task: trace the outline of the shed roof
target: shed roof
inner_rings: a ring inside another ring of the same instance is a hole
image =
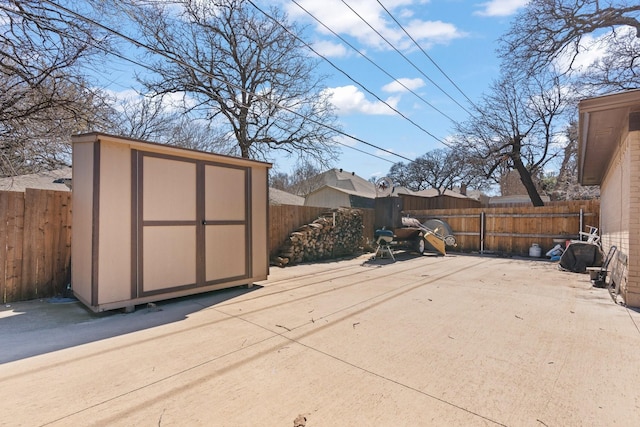
[[[636,89],[624,92],[596,97],[582,100],[579,104],[579,136],[578,159],[578,179],[581,185],[597,185],[601,184],[609,164],[623,133],[628,130],[640,130],[640,90]]]
[[[72,143],[75,144],[100,142],[102,141],[121,144],[127,144],[134,148],[142,147],[146,150],[157,150],[164,153],[182,155],[185,151],[193,153],[194,159],[198,154],[209,160],[216,158],[225,163],[251,167],[260,167],[271,168],[272,164],[267,162],[205,151],[182,147],[170,144],[166,144],[143,140],[122,136],[113,135],[100,132],[91,132],[72,136]]]

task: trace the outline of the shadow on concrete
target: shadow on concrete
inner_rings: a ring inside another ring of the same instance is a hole
[[[262,286],[255,285],[250,288],[244,287],[237,287],[214,291],[137,306],[133,313],[124,313],[121,309],[99,313],[94,313],[74,298],[57,298],[3,304],[0,308],[0,337],[2,341],[0,349],[0,364],[11,362],[100,340],[183,320],[190,314],[199,311],[262,288]]]
[[[372,255],[369,259],[365,261],[362,265],[366,267],[381,267],[392,264],[404,262],[411,260],[414,260],[418,258],[430,258],[443,257],[439,253],[431,252],[425,252],[422,256],[416,252],[412,251],[397,250],[393,252],[395,261],[387,255],[383,257],[375,257]]]

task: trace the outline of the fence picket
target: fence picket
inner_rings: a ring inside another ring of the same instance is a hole
[[[9,199],[9,214],[7,224],[7,229],[8,235],[6,256],[7,262],[5,270],[6,283],[5,284],[7,290],[6,295],[6,300],[15,300],[21,288],[21,275],[23,252],[24,228],[24,198],[22,193],[17,192],[13,192]]]
[[[8,243],[10,232],[8,226],[10,220],[9,201],[10,196],[8,192],[3,192],[0,195],[0,292],[4,303],[6,303],[8,297],[11,292],[8,283],[9,276],[8,267]]]

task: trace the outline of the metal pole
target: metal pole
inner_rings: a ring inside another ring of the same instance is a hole
[[[579,227],[578,239],[581,240],[582,240],[582,235],[579,233],[583,231],[584,227],[584,215],[583,208],[580,208],[579,225],[580,229]]]
[[[480,254],[484,254],[484,247],[485,227],[485,213],[481,211],[480,218]]]

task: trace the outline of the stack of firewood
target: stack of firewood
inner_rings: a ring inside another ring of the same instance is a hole
[[[363,223],[362,212],[356,209],[339,208],[326,213],[311,223],[301,226],[291,234],[280,248],[278,256],[273,259],[273,263],[281,267],[292,264],[339,257],[356,253],[362,249],[363,231]]]

